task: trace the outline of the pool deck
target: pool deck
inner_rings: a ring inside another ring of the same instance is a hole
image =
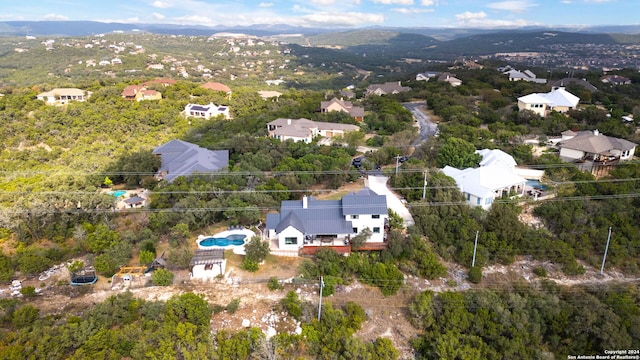
[[[225,238],[230,235],[235,235],[240,234],[245,235],[245,243],[255,236],[254,232],[246,228],[242,228],[238,229],[227,230],[211,235],[199,235],[196,241],[199,249],[212,249],[216,248],[229,249],[234,249],[234,253],[240,253],[244,254],[244,245],[212,246],[200,246],[200,241],[207,238]],[[238,250],[238,252],[235,251]]]

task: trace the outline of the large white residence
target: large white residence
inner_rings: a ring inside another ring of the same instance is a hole
[[[444,174],[454,179],[458,187],[465,197],[468,204],[472,206],[479,206],[485,209],[490,208],[495,199],[511,195],[520,196],[524,195],[525,191],[526,179],[516,174],[516,161],[509,155],[500,150],[495,150],[484,149],[476,151],[483,157],[479,168],[474,168],[458,169],[453,167],[447,166],[442,170]]]
[[[306,196],[301,200],[282,201],[280,213],[267,214],[266,231],[269,239],[277,239],[279,250],[298,250],[304,246],[342,245],[346,243],[354,236],[360,233],[366,228],[372,231],[367,243],[382,243],[385,239],[385,226],[388,222],[388,212],[386,196],[378,194],[366,188],[356,193],[345,194],[340,200],[319,200],[311,196]]]
[[[556,111],[560,113],[564,113],[572,109],[577,108],[580,98],[570,93],[563,88],[560,87],[548,93],[534,93],[524,96],[518,98],[518,105],[519,111],[526,110],[530,110],[543,117],[547,115],[552,111]]]
[[[216,105],[212,103],[206,105],[192,104],[190,103],[185,106],[184,112],[187,117],[195,117],[207,119],[214,118],[221,115],[226,119],[230,119],[229,107]]]

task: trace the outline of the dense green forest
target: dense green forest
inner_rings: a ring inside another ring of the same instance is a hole
[[[536,157],[525,138],[536,138],[540,143],[567,130],[592,130],[638,142],[636,127],[640,114],[640,75],[630,70],[619,71],[635,83],[616,88],[596,81],[601,74],[589,72],[581,75],[599,87],[598,93],[570,87],[581,99],[581,110],[542,118],[514,107],[517,97],[547,89],[545,85],[510,81],[493,69],[456,71],[464,85],[454,88],[444,82],[401,80],[413,89],[407,93],[353,100],[367,110],[360,134],[340,139],[330,146],[278,141],[266,137],[266,123],[281,117],[356,123],[342,114],[317,112],[320,102],[337,94],[345,78],[358,72],[349,66],[326,63],[289,53],[281,59],[285,69],[244,70],[231,96],[200,88],[200,81],[180,80],[173,86],[155,88],[164,95],[161,101],[128,102],[119,95],[125,86],[172,73],[159,71],[137,74],[116,70],[113,78],[85,66],[65,72],[67,65],[99,55],[80,45],[46,51],[37,43],[26,43],[35,59],[27,67],[19,67],[21,53],[2,54],[0,112],[0,230],[0,280],[5,283],[17,277],[36,276],[56,263],[86,255],[100,275],[111,276],[137,254],[144,265],[155,258],[159,244],[168,244],[167,261],[175,269],[187,269],[192,253],[193,233],[213,225],[257,226],[268,211],[277,210],[281,201],[300,198],[316,189],[337,189],[361,176],[350,164],[360,144],[372,147],[364,167],[382,166],[392,188],[405,197],[416,224],[404,231],[396,216],[388,237],[388,249],[377,253],[358,252],[345,258],[329,250],[304,263],[299,271],[304,278],[326,277],[325,296],[355,280],[378,288],[382,297],[413,290],[404,282],[407,275],[430,280],[448,277],[445,261],[469,268],[473,254],[473,236],[479,234],[476,264],[468,278],[485,290],[418,294],[405,314],[417,329],[413,347],[423,358],[541,358],[637,347],[640,298],[635,285],[596,288],[560,287],[545,281],[494,288],[483,282],[482,269],[489,265],[513,263],[520,255],[560,265],[566,276],[583,274],[586,266],[597,267],[602,259],[608,227],[614,230],[606,267],[634,277],[640,270],[640,216],[638,198],[640,164],[634,161],[617,166],[605,177],[597,178],[561,161],[553,150]],[[366,344],[353,335],[367,319],[358,304],[324,308],[323,321],[314,320],[310,306],[292,294],[279,305],[303,321],[302,335],[283,333],[268,340],[257,329],[210,334],[208,326],[212,313],[221,309],[190,293],[164,302],[144,302],[127,294],[113,297],[78,316],[47,316],[24,299],[2,299],[3,335],[0,340],[0,350],[5,358],[41,357],[72,358],[256,358],[272,352],[284,357],[389,359],[400,356],[389,340],[380,339]],[[499,148],[511,154],[519,164],[545,170],[544,180],[556,197],[549,201],[501,199],[487,211],[467,206],[454,181],[436,170],[445,165],[469,166],[478,160],[474,149]],[[212,176],[180,177],[170,184],[153,178],[160,163],[151,150],[172,139],[182,139],[209,149],[230,150],[230,168]],[[146,55],[122,55],[143,67],[151,51],[161,57],[182,52],[185,47],[217,66],[221,75],[237,63],[223,40],[159,38],[135,38],[148,49]],[[122,189],[151,189],[151,206],[139,211],[114,212],[114,197],[100,190],[108,183]],[[439,136],[418,143],[411,115],[401,104],[410,101],[420,102],[439,119]],[[58,86],[78,87],[93,93],[87,102],[50,107],[35,98],[38,93]],[[233,114],[233,120],[186,119],[180,114],[186,103],[228,104]],[[298,83],[276,88],[284,93],[277,99],[264,100],[257,94],[265,77],[278,78],[279,73],[301,72]],[[542,220],[543,227],[529,227],[518,220],[524,206]],[[130,38],[113,36],[101,51],[109,55],[108,44]],[[394,171],[399,154],[411,157]],[[621,122],[622,115],[634,114],[635,123]],[[370,78],[355,90],[361,94]]]

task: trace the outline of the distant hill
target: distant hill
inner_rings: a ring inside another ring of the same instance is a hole
[[[556,31],[586,33],[628,34],[640,34],[640,25],[599,26],[595,27],[558,27],[550,28],[536,27],[512,29],[435,28],[426,27],[410,28],[386,27],[372,27],[357,29],[329,29],[298,27],[284,24],[259,24],[248,26],[215,26],[211,27],[192,25],[151,24],[110,23],[91,21],[0,21],[0,36],[23,36],[27,35],[40,36],[82,36],[121,31],[125,32],[140,31],[163,34],[188,35],[205,36],[217,32],[237,32],[257,36],[270,36],[280,34],[302,34],[308,36],[312,36],[320,34],[347,34],[359,31],[375,31],[418,34],[440,40],[449,40],[471,36],[509,31]]]

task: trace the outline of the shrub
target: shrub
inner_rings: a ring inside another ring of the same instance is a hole
[[[246,271],[253,272],[255,272],[259,270],[259,266],[257,262],[247,259],[246,256],[241,265],[241,268]]]
[[[302,313],[302,303],[297,294],[293,291],[289,291],[286,296],[286,297],[281,300],[281,304],[288,313],[291,316],[297,320],[300,320]]]
[[[159,269],[155,270],[152,276],[152,281],[154,285],[161,286],[168,286],[172,284],[173,282],[174,274],[171,272],[165,269]]]
[[[537,266],[539,267],[535,267],[533,271],[535,275],[536,275],[540,277],[545,277],[547,276],[547,272],[545,268],[541,266]]]
[[[238,298],[234,299],[226,306],[227,313],[234,314],[239,308],[240,303],[240,299]]]
[[[282,287],[279,282],[279,279],[276,277],[271,277],[268,282],[267,286],[269,290],[275,291],[276,290],[282,289]]]
[[[26,286],[21,288],[20,293],[25,297],[34,297],[36,294],[35,288],[32,286]]]
[[[480,283],[482,279],[482,272],[480,267],[474,266],[469,270],[468,275],[468,280],[473,283],[476,284]]]
[[[147,265],[151,263],[155,260],[155,253],[147,250],[141,250],[139,253],[139,261],[141,265]]]

